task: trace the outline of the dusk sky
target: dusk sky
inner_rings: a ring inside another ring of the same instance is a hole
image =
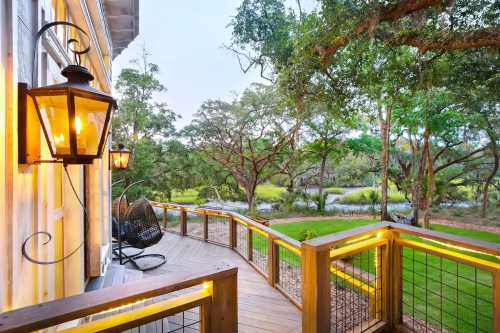
[[[130,61],[140,55],[143,45],[150,54],[150,61],[159,65],[161,72],[161,81],[168,90],[164,99],[172,110],[183,117],[176,124],[177,128],[187,125],[203,101],[210,98],[232,99],[235,93],[239,93],[251,83],[261,80],[257,72],[242,73],[236,57],[221,46],[230,43],[231,29],[227,27],[242,0],[218,0],[214,1],[194,0],[175,1],[153,0],[141,0],[140,5],[140,22],[139,37],[114,61],[113,68],[115,81],[122,68],[130,66]],[[303,7],[312,8],[314,0],[303,1]],[[295,4],[297,0],[290,0],[290,4]]]

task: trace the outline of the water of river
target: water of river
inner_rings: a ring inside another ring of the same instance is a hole
[[[359,187],[349,187],[344,188],[345,192],[341,194],[328,194],[325,207],[327,211],[356,212],[368,212],[371,206],[367,204],[343,204],[338,202],[339,199],[345,195],[359,189]],[[202,206],[230,210],[236,210],[247,209],[247,203],[240,201],[224,201],[210,200]],[[388,203],[388,211],[406,211],[411,208],[409,202],[404,202],[402,203]],[[467,208],[477,204],[474,202],[455,202],[453,203],[442,203],[440,207],[446,207]],[[268,212],[273,210],[275,205],[270,202],[261,202],[257,204],[257,210],[261,212]],[[315,188],[308,188],[307,193],[317,193],[319,189]],[[296,206],[304,207],[308,204],[302,201],[297,201]],[[314,203],[309,203],[309,207],[315,207]],[[376,205],[375,208],[378,209],[380,205]]]

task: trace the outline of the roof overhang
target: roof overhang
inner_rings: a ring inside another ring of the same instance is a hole
[[[103,0],[107,20],[112,42],[113,53],[112,56],[113,59],[117,57],[135,38],[139,32],[139,0]]]

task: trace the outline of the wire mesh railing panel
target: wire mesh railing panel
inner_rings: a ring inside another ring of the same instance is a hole
[[[244,225],[240,223],[236,222],[235,224],[236,232],[236,245],[235,250],[241,255],[246,258],[248,258],[248,231],[247,226]]]
[[[331,291],[331,332],[343,333],[346,332],[363,332],[368,330],[381,321],[382,315],[383,278],[382,273],[383,262],[385,247],[379,247],[366,250],[353,256],[346,257],[332,261],[330,269]]]
[[[404,246],[401,252],[402,268],[402,296],[403,324],[408,328],[417,332],[478,332],[482,333],[493,332],[493,277],[490,272],[474,266],[461,263],[416,249]]]
[[[252,258],[251,262],[257,267],[265,274],[268,274],[268,238],[262,234],[252,230]]]
[[[285,293],[298,304],[301,304],[301,259],[300,255],[291,251],[291,250],[277,244],[278,252],[278,284],[283,292]]]
[[[180,210],[176,209],[167,209],[167,216],[166,229],[164,225],[163,227],[164,227],[166,231],[177,233],[181,234],[181,225],[180,220],[181,222],[181,216],[180,218],[181,213]]]
[[[189,236],[201,239],[205,238],[204,237],[204,216],[197,213],[191,212],[186,212],[186,232]]]
[[[229,246],[230,242],[230,232],[229,228],[230,218],[223,216],[212,216],[212,215],[208,217],[208,240],[212,241],[212,242],[224,245]]]
[[[149,333],[156,333],[191,332],[200,332],[201,317],[200,314],[200,307],[198,306],[178,313],[174,315],[162,318],[122,331],[128,333],[140,333],[144,332]],[[189,290],[194,290],[194,288],[188,288],[179,293],[174,293],[157,297],[119,308],[115,310],[105,312],[90,316],[85,321],[86,323],[107,318],[119,314],[141,310],[141,308],[169,299],[182,294]]]

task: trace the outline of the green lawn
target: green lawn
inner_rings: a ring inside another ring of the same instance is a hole
[[[271,225],[271,228],[285,234],[294,239],[299,240],[302,232],[308,230],[314,231],[319,236],[335,233],[379,222],[378,220],[370,219],[338,219],[334,220],[318,221],[312,220],[293,223]]]
[[[406,247],[403,251],[403,312],[421,320],[426,320],[430,325],[447,331],[466,332],[474,331],[483,332],[492,332],[492,278],[491,273],[436,256],[427,254]],[[305,230],[312,230],[319,236],[342,231],[366,225],[377,222],[369,219],[343,219],[322,221],[305,221],[293,223],[273,225],[272,228],[285,234],[295,239],[299,239],[301,234]],[[496,243],[500,243],[500,235],[483,231],[467,230],[453,227],[438,225],[431,225],[432,230]],[[371,273],[375,271],[374,250],[351,258],[353,265]],[[499,262],[498,258],[487,255],[464,251],[458,251],[465,254],[489,260]],[[407,238],[440,247],[444,246],[415,237],[405,236]],[[298,260],[286,260],[291,264],[298,264]],[[347,287],[341,280],[340,285]]]

